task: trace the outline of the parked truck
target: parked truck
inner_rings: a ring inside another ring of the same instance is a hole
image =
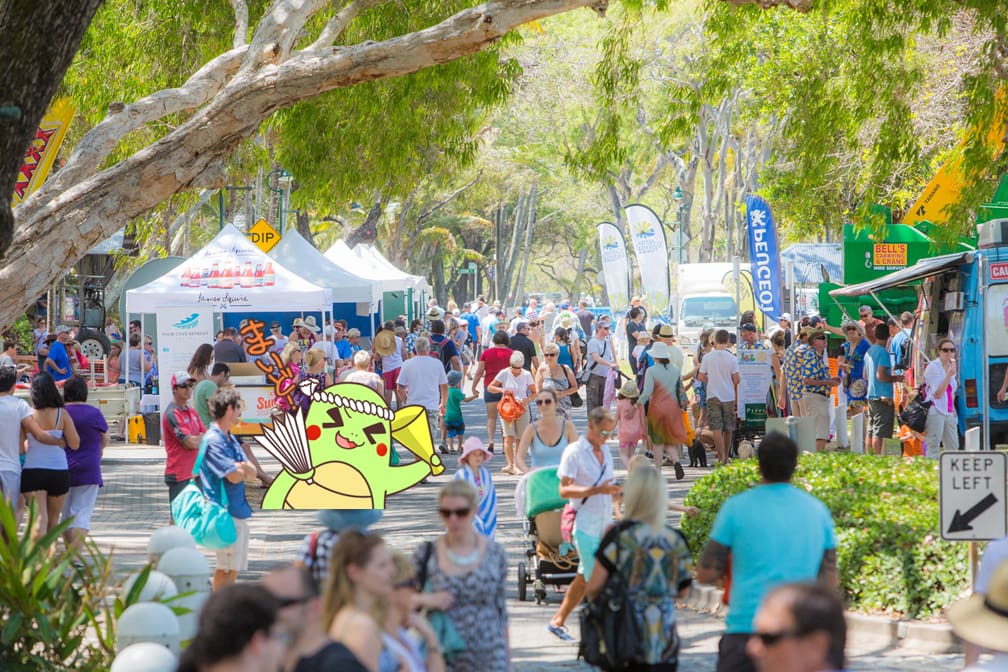
[[[676,319],[678,343],[686,352],[697,346],[701,332],[706,328],[726,329],[733,334],[737,334],[739,315],[739,310],[734,294],[728,291],[727,286],[733,286],[732,279],[734,268],[732,263],[714,263],[680,264],[678,272],[678,285]],[[740,264],[739,271],[748,270],[749,264]]]

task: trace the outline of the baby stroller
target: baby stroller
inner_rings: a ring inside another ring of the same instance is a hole
[[[561,513],[567,500],[559,495],[559,479],[556,468],[544,468],[532,472],[523,477],[525,509],[523,520],[525,554],[528,560],[528,567],[525,562],[518,563],[518,595],[521,602],[526,600],[528,583],[534,584],[534,598],[537,604],[544,604],[547,596],[546,585],[569,585],[577,575],[578,555],[572,545],[565,545],[561,535]]]

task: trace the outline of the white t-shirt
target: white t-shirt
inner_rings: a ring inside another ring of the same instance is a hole
[[[311,349],[316,349],[325,353],[325,358],[329,363],[333,363],[338,359],[335,345],[331,341],[325,340],[319,340],[313,345]]]
[[[940,360],[935,358],[925,367],[924,377],[927,393],[927,399],[932,401],[932,407],[939,413],[946,415],[955,415],[954,404],[954,398],[957,386],[957,379],[955,373],[950,377],[947,388],[951,390],[951,397],[954,407],[949,411],[949,397],[947,391],[938,397],[934,396],[937,389],[945,378],[946,372]]]
[[[700,368],[700,372],[708,375],[708,381],[705,385],[708,399],[712,397],[724,402],[735,401],[735,390],[732,375],[739,372],[738,360],[733,354],[726,350],[714,349],[704,355]]]
[[[16,367],[16,363],[12,357],[4,352],[0,354],[0,367],[4,367],[7,366],[12,367]]]
[[[397,336],[395,338],[395,351],[391,354],[387,356],[382,356],[382,368],[383,372],[393,371],[403,365],[403,359],[402,355],[403,349],[403,339]]]
[[[396,383],[407,388],[407,403],[411,405],[419,405],[430,410],[438,410],[440,403],[440,384],[448,384],[444,366],[439,359],[426,355],[419,355],[402,363]]]
[[[21,424],[24,419],[32,415],[31,407],[22,399],[11,395],[0,396],[0,439],[0,471],[21,473],[20,452],[19,444]]]
[[[557,473],[559,478],[571,478],[576,485],[589,486],[608,483],[614,479],[614,468],[610,451],[604,445],[602,451],[604,460],[601,466],[594,454],[592,445],[583,437],[568,445],[563,451]],[[607,494],[592,495],[582,504],[582,497],[569,500],[577,513],[575,525],[578,531],[600,538],[606,526],[612,519],[612,497]]]
[[[516,400],[521,401],[529,396],[529,387],[534,385],[534,379],[531,373],[524,369],[521,372],[517,377],[512,374],[509,366],[499,372],[494,379],[505,391],[511,391]]]

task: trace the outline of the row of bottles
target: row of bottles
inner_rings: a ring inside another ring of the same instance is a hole
[[[190,288],[205,287],[209,289],[219,289],[248,288],[275,285],[275,272],[271,262],[266,262],[265,267],[261,264],[256,264],[253,271],[252,261],[246,261],[243,268],[240,264],[233,264],[229,261],[225,261],[222,271],[219,263],[213,263],[211,267],[205,265],[201,267],[190,264],[185,266],[181,278],[180,286]]]

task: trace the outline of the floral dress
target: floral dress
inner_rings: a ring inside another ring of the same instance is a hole
[[[691,554],[681,534],[674,529],[666,528],[656,535],[648,524],[635,523],[625,528],[614,526],[604,535],[595,558],[609,573],[620,572],[626,581],[632,603],[640,621],[644,638],[643,654],[639,662],[650,665],[677,662],[679,642],[676,626],[675,597],[679,590],[690,585],[692,572]]]
[[[448,672],[510,672],[509,650],[506,636],[508,629],[505,584],[507,580],[507,557],[502,545],[488,539],[486,549],[478,565],[471,571],[453,575],[444,574],[438,562],[436,548],[432,550],[427,561],[427,572],[418,569],[418,575],[426,575],[430,592],[448,590],[452,596],[452,605],[447,613],[455,629],[465,642],[465,649],[446,662]],[[421,544],[414,554],[414,562],[419,566],[423,561],[426,544]]]

